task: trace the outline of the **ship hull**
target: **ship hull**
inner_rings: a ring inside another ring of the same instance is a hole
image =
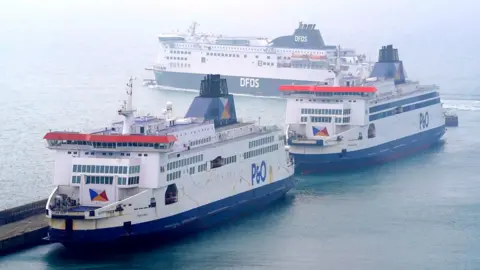
[[[228,76],[222,75],[227,81],[229,93],[259,96],[267,96],[280,97],[279,87],[282,85],[289,85],[293,84],[297,85],[314,84],[318,83],[314,81],[296,80],[291,80],[268,78],[249,78],[238,76]],[[154,71],[155,79],[157,85],[198,91],[199,87],[200,87],[199,82],[204,78],[205,74],[159,71]]]
[[[89,250],[96,249],[100,247],[122,244],[145,240],[157,243],[170,240],[203,230],[210,228],[220,223],[245,214],[257,212],[260,208],[271,204],[281,198],[291,189],[295,186],[294,177],[288,177],[288,178],[245,192],[169,217],[132,225],[128,232],[122,227],[117,227],[93,230],[73,231],[68,234],[63,230],[54,229],[50,228],[47,239],[48,241],[62,243],[66,248]]]
[[[339,154],[292,154],[295,160],[296,165],[295,172],[304,174],[323,172],[340,172],[365,168],[378,164],[385,163],[399,158],[408,156],[429,148],[441,142],[442,137],[445,133],[445,125],[420,133],[412,135],[364,149],[355,151],[348,152],[341,157]]]

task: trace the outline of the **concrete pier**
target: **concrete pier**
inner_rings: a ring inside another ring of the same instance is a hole
[[[48,222],[45,216],[45,206],[47,201],[46,199],[9,209],[0,212],[0,255],[16,251],[25,248],[41,244],[46,243],[42,238],[46,236],[48,229]]]

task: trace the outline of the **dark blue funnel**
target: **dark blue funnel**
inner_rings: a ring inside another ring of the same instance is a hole
[[[387,46],[383,46],[379,51],[379,57],[378,62],[376,62],[372,71],[370,77],[375,77],[387,79],[394,79],[395,84],[405,83],[405,74],[403,66],[403,62],[399,60],[398,51],[396,48],[395,50],[391,44]]]
[[[195,97],[186,114],[185,117],[203,117],[207,120],[213,120],[215,127],[218,127],[227,125],[237,123],[236,113],[233,95],[228,93],[228,89],[226,79],[220,78],[220,75],[216,74],[214,75],[208,75],[201,81],[200,92],[199,96]]]

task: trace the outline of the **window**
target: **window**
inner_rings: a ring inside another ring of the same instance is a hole
[[[371,123],[368,128],[368,138],[374,138],[376,137],[376,133],[375,124],[373,123]]]
[[[246,159],[251,158],[256,156],[265,154],[276,151],[279,149],[278,146],[278,144],[274,144],[272,145],[256,149],[246,152],[243,154],[243,158]]]
[[[202,172],[207,170],[207,163],[205,163],[198,166],[198,172]]]
[[[167,187],[165,194],[165,205],[168,205],[176,203],[178,200],[178,190],[176,186],[176,184],[172,184],[168,186]]]
[[[139,184],[139,176],[135,176],[133,177],[129,177],[128,180],[128,185],[135,185]]]
[[[72,183],[75,184],[80,184],[81,180],[81,176],[72,176]]]

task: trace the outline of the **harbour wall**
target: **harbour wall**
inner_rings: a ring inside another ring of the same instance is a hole
[[[48,227],[48,223],[45,214],[45,207],[48,199],[44,199],[9,209],[0,211],[0,256],[38,245],[48,243],[42,239],[47,235]]]

